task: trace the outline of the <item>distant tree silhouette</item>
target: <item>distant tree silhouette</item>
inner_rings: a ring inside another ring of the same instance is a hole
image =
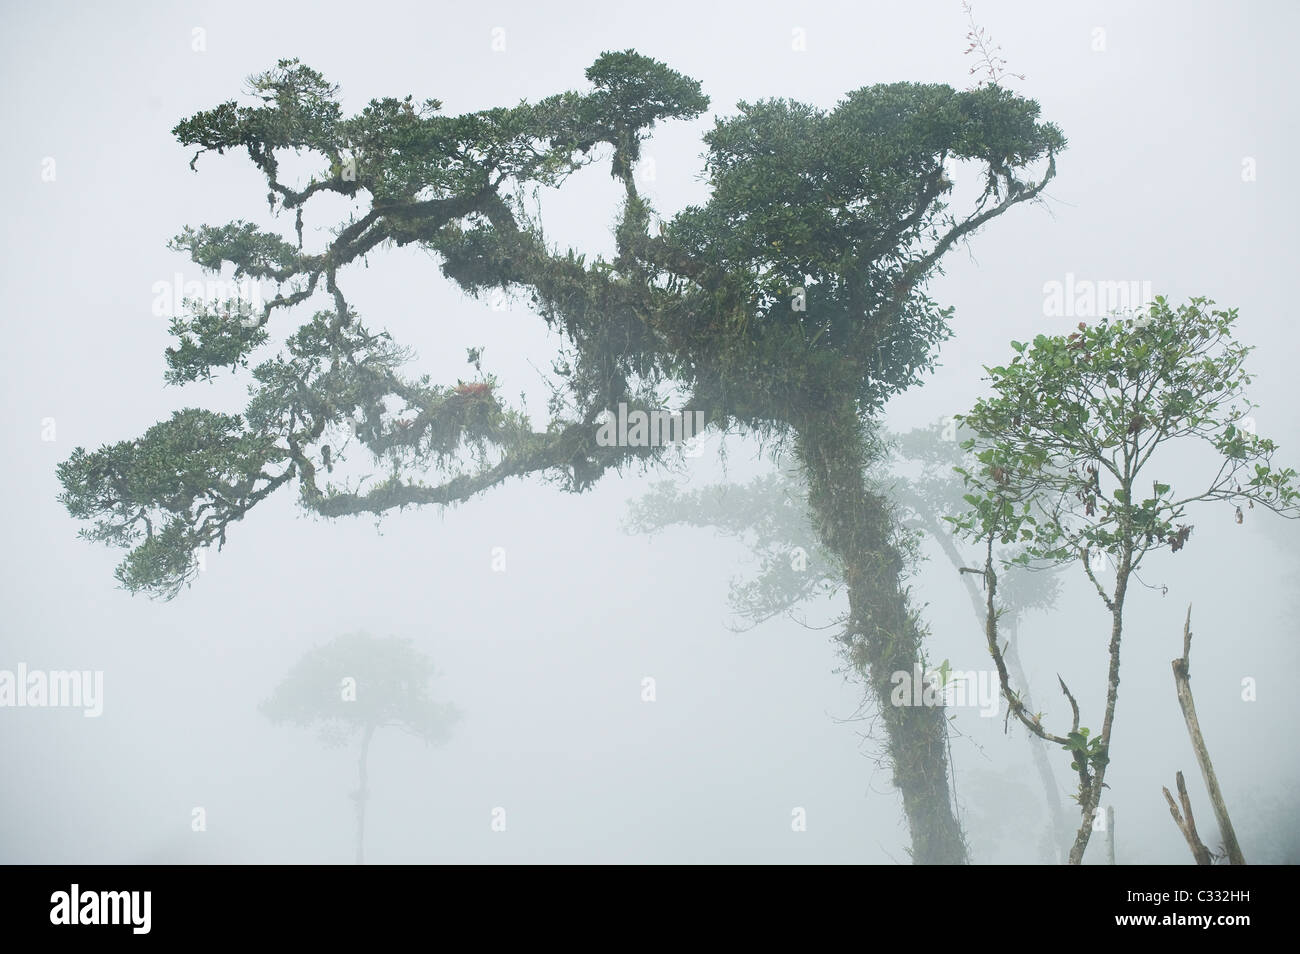
[[[274,723],[317,728],[321,742],[330,747],[341,747],[360,737],[358,764],[358,789],[352,795],[356,805],[356,863],[364,863],[365,812],[369,792],[367,765],[371,741],[380,728],[398,728],[432,745],[444,742],[460,715],[453,706],[433,700],[428,686],[436,673],[432,661],[413,647],[410,641],[394,637],[377,638],[364,634],[348,634],[306,653],[259,709]]]

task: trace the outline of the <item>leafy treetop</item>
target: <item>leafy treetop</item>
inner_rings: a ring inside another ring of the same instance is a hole
[[[229,527],[280,486],[296,482],[302,506],[327,517],[460,502],[510,478],[538,473],[580,492],[610,469],[658,458],[662,448],[599,446],[597,417],[607,408],[655,409],[669,388],[714,425],[783,432],[832,405],[868,413],[927,369],[950,315],[920,291],[944,252],[1006,209],[1041,195],[1065,141],[1056,126],[1038,121],[1039,105],[995,86],[960,92],[946,86],[903,83],[857,89],[829,111],[779,99],[744,104],[705,136],[711,197],[651,230],[653,210],[632,175],[642,142],[659,121],[696,117],[709,106],[698,82],[633,51],[603,53],[586,73],[592,89],[458,115],[446,115],[436,99],[377,99],[349,117],[323,75],[293,59],[250,79],[251,106],[229,101],[177,124],[174,134],[197,153],[243,151],[265,177],[270,210],[293,215],[292,235],[243,220],[183,229],[173,243],[201,267],[275,284],[276,292],[254,316],[216,302],[172,322],[177,343],[166,355],[168,382],[182,384],[251,367],[250,402],[241,416],[184,408],[135,439],[73,454],[58,470],[68,512],[91,523],[82,535],[129,549],[116,575],[125,588],[170,598],[195,576],[197,550],[225,543]],[[540,426],[507,405],[491,375],[441,386],[404,372],[411,356],[385,332],[366,329],[345,294],[344,271],[380,248],[413,244],[439,255],[445,274],[472,295],[503,290],[524,295],[562,341],[548,421]],[[529,201],[537,188],[558,188],[579,169],[605,160],[624,191],[612,261],[551,245]],[[354,207],[320,249],[304,242],[304,215],[321,196],[348,199]],[[270,320],[322,295],[328,306],[303,319],[279,353],[267,354]],[[976,164],[984,184],[965,213],[951,211],[950,163]],[[286,153],[315,157],[319,169],[304,182],[280,179]],[[372,460],[379,473],[330,475],[349,456]]]
[[[972,492],[965,497],[971,509],[955,522],[968,535],[1026,545],[1016,562],[1044,561],[1057,564],[1081,560],[1096,585],[1089,555],[1106,551],[1128,572],[1137,570],[1148,553],[1165,548],[1178,552],[1188,540],[1187,506],[1196,502],[1225,501],[1238,507],[1259,504],[1288,516],[1300,515],[1300,493],[1294,468],[1275,466],[1276,443],[1255,433],[1245,361],[1251,349],[1233,339],[1237,309],[1217,310],[1209,300],[1199,297],[1175,308],[1161,297],[1136,317],[1111,316],[1066,335],[1038,335],[1032,343],[1012,342],[1015,355],[1007,365],[987,369],[994,395],[980,400],[962,422],[977,435],[965,445],[976,452],[976,467],[961,470]],[[1167,470],[1147,478],[1154,468],[1170,466],[1156,452],[1167,445],[1190,442],[1211,453],[1208,475],[1190,487],[1175,487]]]

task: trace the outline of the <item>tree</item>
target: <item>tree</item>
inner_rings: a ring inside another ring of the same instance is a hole
[[[375,638],[361,633],[342,636],[305,654],[259,709],[274,723],[317,728],[322,743],[332,748],[347,745],[359,736],[358,787],[352,795],[356,805],[356,863],[364,863],[365,811],[370,792],[367,771],[370,746],[375,733],[382,728],[397,728],[431,745],[443,744],[460,715],[453,706],[433,700],[429,684],[435,674],[433,662],[405,640],[393,637]]]
[[[633,175],[643,141],[660,120],[698,116],[709,105],[697,82],[631,50],[601,55],[586,72],[593,90],[455,116],[442,116],[437,100],[376,99],[356,116],[344,117],[334,88],[316,71],[289,59],[251,81],[260,107],[228,102],[178,124],[175,135],[200,152],[242,149],[266,178],[271,211],[293,212],[296,242],[243,221],[184,230],[174,243],[201,266],[278,284],[256,320],[216,322],[206,309],[173,325],[179,344],[167,351],[169,381],[194,381],[222,368],[239,371],[265,343],[270,318],[323,292],[330,304],[289,336],[286,351],[254,367],[251,403],[243,416],[184,408],[137,440],[74,453],[59,469],[70,514],[93,522],[83,535],[129,549],[117,575],[126,588],[171,597],[194,577],[197,549],[226,542],[227,530],[276,489],[296,480],[304,507],[327,517],[464,501],[513,477],[546,473],[566,491],[583,491],[610,469],[661,459],[662,445],[605,446],[598,438],[600,415],[623,404],[642,413],[661,407],[669,391],[712,426],[791,439],[807,472],[820,532],[844,566],[852,613],[843,637],[876,690],[917,657],[919,636],[902,590],[886,509],[864,486],[864,420],[928,368],[951,315],[920,290],[949,249],[1013,206],[1039,197],[1066,142],[1056,126],[1038,121],[1039,105],[996,86],[961,92],[942,85],[899,83],[856,89],[830,111],[782,99],[743,104],[705,135],[710,197],[651,230],[652,210]],[[440,256],[444,274],[469,293],[521,293],[564,344],[546,426],[505,405],[489,374],[473,394],[400,375],[408,355],[384,334],[365,330],[343,291],[343,270],[385,245],[416,244]],[[953,862],[965,856],[948,797],[941,720],[934,712],[885,713],[889,748],[919,861]],[[600,159],[624,191],[612,261],[550,246],[529,197]],[[356,209],[321,251],[303,249],[303,212],[320,197],[353,199]],[[319,445],[332,447],[328,475],[359,450],[387,468],[384,477],[321,477]],[[974,166],[980,178],[965,215],[951,214],[949,166]],[[302,185],[281,183],[279,156],[289,151],[317,156],[321,171]]]
[[[986,586],[986,638],[1012,712],[1032,733],[1069,751],[1077,778],[1081,821],[1068,859],[1080,864],[1090,836],[1109,761],[1119,685],[1124,612],[1129,586],[1151,555],[1165,549],[1177,554],[1187,544],[1193,525],[1184,521],[1189,506],[1217,501],[1235,505],[1237,523],[1244,519],[1242,508],[1259,504],[1290,517],[1300,516],[1300,497],[1294,469],[1273,466],[1276,444],[1253,433],[1245,390],[1251,379],[1243,367],[1250,349],[1233,339],[1236,310],[1217,310],[1209,300],[1197,297],[1174,309],[1161,297],[1135,317],[1111,316],[1066,335],[1038,335],[1032,344],[1014,342],[1010,364],[986,369],[994,392],[960,420],[977,435],[966,442],[977,463],[959,470],[969,485],[968,511],[953,521],[960,531],[984,544]],[[1073,712],[1066,734],[1049,733],[1011,684],[999,631],[998,582],[994,543],[1024,545],[1012,566],[1079,564],[1110,616],[1105,703],[1100,733],[1081,727],[1078,704],[1062,679],[1060,683]],[[1165,482],[1171,449],[1208,451],[1212,462],[1205,478],[1182,492]],[[1108,558],[1115,572],[1113,587],[1102,586],[1096,562]]]

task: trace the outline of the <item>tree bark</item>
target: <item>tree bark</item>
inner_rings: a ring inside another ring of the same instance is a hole
[[[1190,686],[1190,623],[1191,607],[1189,604],[1184,631],[1184,652],[1181,658],[1173,660],[1172,664],[1178,700],[1183,713],[1194,751],[1205,782],[1230,864],[1242,866],[1246,863],[1229,816],[1205,742],[1200,729]]]
[[[375,731],[375,725],[367,725],[364,731],[358,765],[359,787],[355,794],[357,823],[356,838],[356,864],[360,865],[364,864],[364,840],[366,803],[368,798],[367,763],[369,747]]]
[[[1093,830],[1093,824],[1104,789],[1104,779],[1108,769],[1110,745],[1120,682],[1120,654],[1123,629],[1123,612],[1129,576],[1132,570],[1132,551],[1130,543],[1122,550],[1116,572],[1115,588],[1109,604],[1112,620],[1112,631],[1108,651],[1109,660],[1106,705],[1101,734],[1101,753],[1105,759],[1099,764],[1093,764],[1091,776],[1087,764],[1080,772],[1081,783],[1080,800],[1082,811],[1082,820],[1069,855],[1069,864],[1081,865]]]
[[[1174,821],[1187,842],[1195,860],[1198,865],[1212,865],[1212,854],[1201,840],[1196,828],[1189,798],[1186,789],[1183,773],[1179,770],[1176,775],[1176,782],[1182,809],[1181,813],[1167,787],[1162,788]]]
[[[1107,862],[1110,865],[1116,865],[1115,852],[1115,830],[1114,826],[1115,814],[1114,806],[1106,806]]]
[[[851,407],[808,420],[798,433],[797,448],[808,475],[811,502],[823,543],[841,562],[849,600],[849,622],[842,638],[852,665],[863,677],[877,702],[894,783],[901,794],[911,837],[913,864],[963,864],[969,860],[966,846],[950,793],[948,771],[946,722],[942,706],[892,705],[893,674],[905,673],[909,681],[922,662],[921,635],[903,585],[903,559],[892,541],[895,525],[886,500],[868,488],[865,471],[868,453],[860,422]]]

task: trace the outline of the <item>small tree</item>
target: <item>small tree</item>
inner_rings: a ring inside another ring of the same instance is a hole
[[[361,742],[358,763],[359,788],[352,796],[356,804],[356,864],[364,863],[365,806],[369,796],[367,764],[371,741],[379,728],[399,728],[430,744],[443,743],[460,714],[454,707],[432,700],[428,684],[436,673],[432,661],[405,640],[394,637],[376,638],[363,634],[353,634],[340,637],[305,654],[259,709],[274,723],[317,728],[322,743],[329,747],[342,747],[360,735]]]
[[[1251,380],[1243,366],[1250,349],[1232,338],[1236,309],[1218,310],[1202,297],[1176,308],[1160,298],[1136,317],[1108,317],[1065,336],[1038,335],[1031,345],[1012,341],[1015,354],[1008,365],[987,369],[995,395],[979,401],[961,421],[977,435],[964,444],[978,463],[960,471],[969,485],[969,511],[953,520],[961,532],[984,543],[986,580],[987,640],[1012,712],[1031,732],[1070,751],[1082,818],[1068,859],[1081,863],[1104,786],[1118,696],[1123,615],[1129,585],[1150,554],[1165,548],[1176,553],[1186,545],[1193,526],[1185,520],[1189,505],[1219,501],[1235,505],[1237,523],[1257,503],[1290,517],[1300,514],[1295,470],[1273,467],[1274,443],[1256,435],[1244,391]],[[1022,543],[1026,549],[1012,561],[1024,565],[1079,564],[1111,616],[1105,708],[1099,735],[1081,727],[1078,703],[1061,680],[1072,709],[1071,728],[1063,735],[1049,733],[1011,685],[998,629],[997,577],[994,544]],[[1155,453],[1171,447],[1212,452],[1209,476],[1182,493],[1167,481],[1169,462]],[[1115,581],[1107,588],[1097,564],[1102,558],[1112,561]]]

